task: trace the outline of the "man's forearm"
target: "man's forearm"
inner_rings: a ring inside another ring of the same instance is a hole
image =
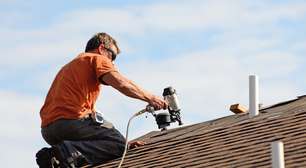
[[[121,75],[120,73],[116,72],[111,72],[107,74],[101,80],[110,85],[125,95],[129,97],[139,99],[148,102],[152,97],[152,95],[141,88],[135,84],[135,83]]]
[[[151,99],[150,98],[152,95],[144,90],[138,86],[133,82],[127,79],[126,78],[124,82],[118,89],[119,91],[125,95],[129,97],[139,99],[147,102]]]
[[[168,108],[167,107],[167,102],[155,96],[144,90],[138,86],[133,82],[124,77],[118,72],[109,72],[100,78],[101,82],[106,84],[110,85],[125,95],[129,97],[134,98],[148,102],[151,106],[153,106],[155,110],[164,109]]]

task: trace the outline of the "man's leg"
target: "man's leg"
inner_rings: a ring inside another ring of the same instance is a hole
[[[87,162],[91,164],[95,164],[107,161],[121,156],[124,150],[125,140],[118,130],[114,128],[106,128],[96,125],[92,120],[89,119],[85,120],[61,120],[53,124],[49,128],[42,130],[43,136],[48,143],[53,146],[66,158],[75,158],[80,154],[85,158]]]
[[[77,165],[80,165],[79,161],[78,163],[78,159],[81,155],[85,159],[88,164],[94,165],[108,161],[117,158],[121,156],[124,150],[124,144],[115,143],[111,141],[107,140],[90,140],[86,141],[64,141],[64,142],[54,146],[62,152],[64,158],[67,158],[69,163],[73,162]]]

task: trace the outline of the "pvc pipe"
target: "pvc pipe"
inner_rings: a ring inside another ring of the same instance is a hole
[[[249,78],[249,116],[252,117],[253,117],[259,114],[259,110],[258,95],[258,77],[255,75],[250,75]]]
[[[272,168],[285,168],[284,155],[284,147],[282,141],[276,141],[271,143],[272,153]]]

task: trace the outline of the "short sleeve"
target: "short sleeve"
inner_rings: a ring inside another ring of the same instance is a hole
[[[95,56],[94,59],[94,67],[96,74],[97,79],[99,79],[99,78],[107,73],[114,71],[118,71],[115,67],[113,63],[110,60],[103,56]]]

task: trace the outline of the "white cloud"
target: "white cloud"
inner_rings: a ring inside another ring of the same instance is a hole
[[[252,1],[234,1],[222,0],[216,1],[212,0],[202,1],[195,0],[193,1],[181,1],[178,3],[163,3],[151,5],[143,8],[143,10],[137,10],[143,15],[139,15],[144,19],[147,29],[157,29],[165,31],[169,31],[204,30],[208,28],[215,29],[240,28],[248,26],[268,25],[285,19],[298,19],[305,16],[306,8],[305,2],[286,4],[288,3],[278,4],[265,1],[260,1],[256,2]]]
[[[41,100],[36,97],[32,97],[30,96],[12,92],[0,90],[0,104],[2,111],[1,109],[2,117],[6,119],[1,122],[1,132],[8,137],[21,136],[23,137],[32,136],[32,134],[28,134],[34,132],[36,125],[40,125],[37,123],[39,114],[39,108],[42,103],[42,100]],[[13,129],[7,129],[6,125],[7,126],[11,126],[9,127]],[[23,126],[28,126],[28,128],[27,128]]]
[[[0,125],[1,139],[0,146],[3,152],[0,155],[3,167],[22,167],[18,164],[20,164],[24,167],[32,167],[36,164],[35,161],[35,154],[42,145],[45,145],[40,134],[39,109],[42,103],[42,100],[38,98],[13,92],[0,90],[0,99],[1,113],[2,119]],[[15,162],[17,158],[21,158],[20,162]]]
[[[103,30],[118,35],[124,41],[123,35],[138,35],[145,36],[153,32],[158,32],[165,33],[169,31],[173,32],[190,31],[196,30],[201,31],[208,29],[219,30],[230,33],[233,30],[239,32],[244,29],[248,29],[248,32],[254,31],[258,32],[258,29],[274,26],[275,23],[284,19],[298,19],[305,16],[306,8],[304,2],[288,4],[275,4],[262,1],[256,3],[244,1],[237,1],[233,2],[224,0],[220,1],[185,1],[151,4],[147,5],[129,6],[118,9],[112,8],[96,8],[89,10],[78,10],[64,14],[55,22],[46,28],[30,30],[10,30],[5,27],[1,28],[1,32],[2,39],[7,39],[9,43],[13,43],[14,50],[10,47],[0,48],[4,53],[0,56],[7,61],[1,62],[1,66],[22,65],[36,64],[45,61],[55,60],[63,57],[67,57],[70,53],[82,51],[86,40],[92,33]],[[75,48],[82,48],[81,50]]]

